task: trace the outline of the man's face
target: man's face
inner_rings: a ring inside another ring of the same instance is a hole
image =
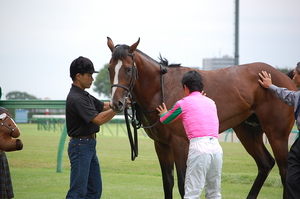
[[[300,74],[296,71],[298,70],[294,69],[293,74],[294,74],[293,78],[294,84],[295,82],[296,87],[300,87]]]
[[[84,89],[86,88],[90,88],[90,85],[91,87],[93,80],[94,82],[94,79],[92,75],[93,74],[87,73],[82,74],[84,75],[80,74],[79,74],[80,76],[79,81],[80,79],[80,84],[81,86],[80,87]]]

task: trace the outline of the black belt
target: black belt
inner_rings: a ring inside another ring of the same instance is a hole
[[[91,134],[91,135],[77,136],[70,136],[70,139],[75,139],[86,138],[95,139],[96,138],[96,134]]]

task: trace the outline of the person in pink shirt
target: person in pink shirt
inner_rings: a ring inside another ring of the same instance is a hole
[[[203,189],[205,186],[205,197],[208,199],[217,199],[221,198],[221,179],[223,151],[218,141],[219,127],[219,123],[216,106],[214,101],[203,94],[203,89],[202,76],[196,71],[192,70],[184,74],[181,82],[186,96],[174,104],[172,108],[168,111],[164,103],[157,108],[160,117],[160,121],[164,124],[170,123],[175,120],[181,119],[187,135],[188,140],[190,141],[185,182],[185,192],[184,199],[199,199]]]

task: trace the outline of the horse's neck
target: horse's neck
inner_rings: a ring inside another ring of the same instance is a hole
[[[160,85],[160,79],[161,75],[160,70],[160,66],[158,63],[144,55],[138,54],[138,56],[136,58],[136,64],[138,72],[138,80],[141,85],[147,86],[147,90],[149,86],[152,87]]]
[[[148,103],[148,105],[152,104],[153,101],[156,95],[157,94],[161,92],[161,76],[159,64],[156,63],[148,58],[141,55],[136,57],[136,63],[138,74],[138,79],[135,80],[135,85],[132,93],[135,99],[140,105]]]

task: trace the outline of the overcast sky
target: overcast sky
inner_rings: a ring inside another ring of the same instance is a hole
[[[146,1],[136,0],[79,0],[0,0],[0,61],[1,73],[0,84],[3,94],[1,100],[5,99],[5,95],[12,91],[26,92],[41,99],[48,97],[55,100],[65,99],[72,83],[69,77],[69,67],[71,62],[80,55],[90,58],[94,64],[96,70],[100,70],[110,59],[111,53],[106,44],[108,35],[117,44],[126,44],[130,45],[141,39],[138,49],[156,60],[160,53],[169,60],[169,63],[180,63],[185,66],[195,66],[202,67],[202,58],[219,58],[225,55],[234,56],[234,0],[187,0],[183,1],[159,0]],[[264,62],[278,68],[294,68],[300,60],[300,0],[240,0],[240,20],[239,27],[240,35],[239,44],[240,64],[255,62]],[[90,87],[87,91],[99,98]]]

